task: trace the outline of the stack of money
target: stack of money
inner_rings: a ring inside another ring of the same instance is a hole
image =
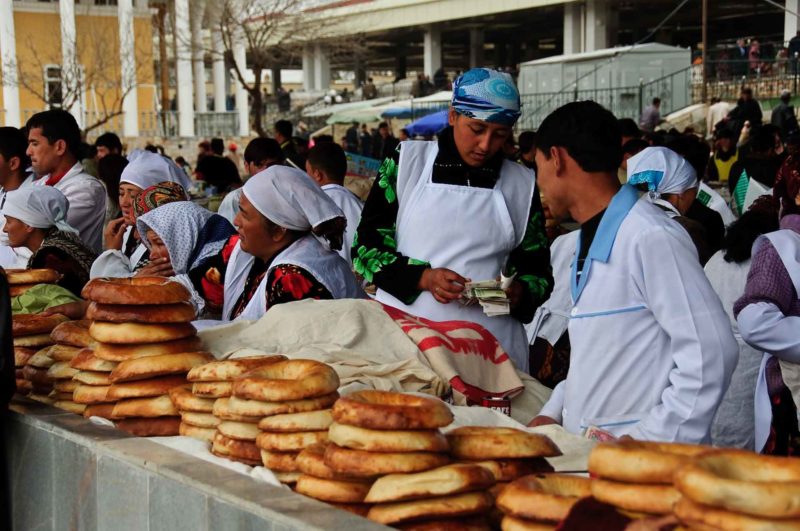
[[[510,304],[506,292],[502,289],[500,280],[487,280],[476,282],[469,282],[465,284],[464,292],[461,299],[467,304],[471,304],[477,301],[481,306],[484,312],[488,316],[493,316],[508,315],[510,312]]]

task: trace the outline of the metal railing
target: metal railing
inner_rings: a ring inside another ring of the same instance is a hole
[[[690,68],[686,68],[650,82],[628,87],[587,89],[579,90],[575,88],[569,91],[529,94],[521,95],[522,113],[516,127],[521,130],[536,129],[546,116],[559,107],[573,101],[592,100],[602,105],[619,118],[631,118],[638,121],[645,106],[656,97],[661,99],[661,112],[662,116],[684,107],[692,103],[690,94],[691,80]]]
[[[225,112],[199,112],[195,113],[195,135],[199,137],[229,137],[238,136],[238,114],[235,110]]]

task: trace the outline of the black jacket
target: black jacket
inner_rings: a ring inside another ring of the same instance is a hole
[[[10,292],[8,282],[4,271],[0,270],[0,415],[6,409],[12,397],[16,390],[15,369],[15,363],[12,334],[11,312],[10,301]]]

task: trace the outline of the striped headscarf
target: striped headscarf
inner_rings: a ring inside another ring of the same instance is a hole
[[[487,122],[509,126],[513,126],[519,117],[521,104],[519,93],[513,79],[509,74],[486,68],[473,68],[462,75],[455,81],[451,104],[456,112],[465,116]]]
[[[136,218],[162,205],[174,202],[183,201],[187,201],[188,197],[183,187],[179,184],[172,182],[162,182],[145,189],[137,195],[133,205]]]

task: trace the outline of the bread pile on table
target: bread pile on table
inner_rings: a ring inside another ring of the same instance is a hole
[[[623,510],[646,515],[663,515],[672,513],[673,506],[680,496],[673,484],[673,477],[676,470],[696,456],[711,449],[703,446],[686,444],[664,443],[625,440],[600,444],[595,447],[590,455],[589,464],[589,473],[596,479],[592,484],[592,496],[598,500]]]
[[[95,342],[90,351],[84,351],[72,361],[72,367],[82,370],[72,378],[80,383],[74,393],[74,401],[96,406],[97,414],[115,420],[118,428],[138,436],[163,436],[179,434],[180,417],[169,395],[169,390],[186,384],[186,374],[194,367],[214,360],[212,355],[202,350],[203,346],[190,322],[195,318],[194,307],[189,303],[190,293],[180,284],[161,277],[139,277],[118,279],[94,279],[87,284],[82,293],[83,297],[91,302],[86,317],[91,320],[88,333]]]
[[[49,349],[49,356],[55,362],[48,370],[48,375],[53,381],[53,390],[50,396],[54,401],[55,406],[78,414],[86,412],[86,405],[74,402],[73,394],[79,383],[72,378],[81,371],[71,366],[72,360],[76,358],[82,350],[91,344],[91,339],[88,334],[89,321],[67,321],[56,326],[51,333],[51,339],[54,343]]]
[[[15,355],[16,382],[18,392],[26,394],[32,399],[52,405],[53,399],[49,396],[53,389],[53,380],[48,374],[49,368],[55,363],[49,354],[49,348],[53,343],[50,337],[51,331],[59,324],[68,320],[65,316],[57,314],[46,316],[35,314],[17,314],[12,317],[12,332]]]
[[[252,465],[260,465],[260,455],[254,443],[259,418],[246,417],[228,412],[224,405],[231,395],[234,380],[248,371],[263,365],[286,359],[282,356],[260,357],[213,361],[193,368],[186,377],[191,384],[191,399],[184,390],[175,390],[172,394],[173,400],[181,415],[181,434],[207,441],[212,443],[212,452],[216,455]],[[226,436],[216,430],[222,422],[230,423],[224,429],[226,433],[235,434],[240,438]]]
[[[40,268],[38,269],[6,269],[5,272],[10,288],[10,296],[15,297],[23,294],[31,288],[40,284],[53,284],[57,282],[61,279],[61,275],[53,269]]]
[[[497,507],[503,512],[502,527],[503,531],[519,531],[537,529],[555,529],[559,522],[564,520],[578,501],[591,496],[592,479],[577,476],[562,474],[533,474],[515,480],[502,489],[496,499]]]
[[[759,529],[777,531],[800,529],[800,459],[793,457],[764,456],[741,450],[712,450],[693,458],[676,471],[674,477],[675,485],[681,496],[674,507],[674,513],[682,524],[692,529],[754,530]]]
[[[338,397],[339,378],[333,368],[326,364],[313,360],[295,359],[279,361],[250,370],[235,380],[232,390],[232,396],[215,404],[215,412],[231,417],[239,415],[240,421],[226,420],[220,423],[217,430],[226,437],[235,439],[239,436],[252,436],[260,464],[272,470],[282,483],[294,484],[300,476],[295,462],[299,452],[310,446],[327,440],[328,428],[332,421],[330,408]]]
[[[333,504],[350,511],[366,515],[372,507],[365,500],[375,479],[391,474],[424,472],[450,463],[447,440],[438,429],[452,423],[452,414],[445,404],[436,399],[383,391],[360,391],[341,398],[334,404],[332,412],[333,421],[328,430],[328,445],[308,448],[298,456],[297,463],[302,474],[298,479],[296,491]]]

